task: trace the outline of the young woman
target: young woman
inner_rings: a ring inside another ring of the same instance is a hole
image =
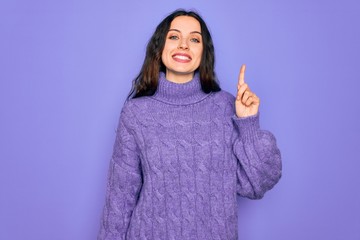
[[[166,17],[158,26],[148,44],[145,59],[141,70],[134,82],[134,86],[121,112],[108,178],[106,200],[98,239],[146,239],[150,240],[167,239],[220,239],[233,240],[237,239],[237,195],[253,199],[260,198],[277,183],[281,175],[281,160],[274,136],[270,132],[259,129],[259,99],[244,81],[245,65],[241,67],[236,98],[221,89],[216,81],[214,70],[214,48],[210,34],[205,23],[199,15],[193,12],[178,10]]]

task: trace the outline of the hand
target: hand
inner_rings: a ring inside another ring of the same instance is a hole
[[[235,106],[236,112],[237,117],[246,117],[251,116],[257,114],[259,107],[260,103],[260,99],[253,93],[245,82],[244,79],[245,70],[246,66],[243,64],[241,67],[238,79],[238,90],[235,102]]]

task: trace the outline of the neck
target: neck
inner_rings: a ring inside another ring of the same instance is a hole
[[[192,80],[194,76],[194,72],[189,73],[185,74],[177,74],[171,71],[166,70],[166,79],[169,81],[176,83],[186,83]]]
[[[155,99],[164,102],[175,105],[183,105],[192,104],[200,101],[210,95],[205,93],[204,93],[201,87],[200,77],[198,73],[194,74],[193,78],[186,82],[182,83],[178,83],[168,80],[163,72],[160,72],[160,76],[156,93],[152,97]]]

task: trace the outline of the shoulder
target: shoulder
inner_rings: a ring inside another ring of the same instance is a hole
[[[131,99],[127,99],[123,104],[120,115],[120,122],[124,122],[128,127],[133,126],[136,124],[138,116],[141,116],[142,113],[143,115],[145,110],[147,107],[149,99],[147,101],[144,99],[148,97],[141,97],[139,98]]]
[[[224,90],[220,90],[222,91],[214,92],[211,95],[211,104],[214,108],[214,110],[212,111],[216,112],[215,108],[216,109],[218,109],[222,112],[227,116],[231,116],[234,114],[235,108],[235,97],[231,94],[228,92]]]
[[[150,98],[146,96],[143,97],[135,98],[125,100],[122,107],[120,113],[119,122],[120,126],[122,124],[129,132],[133,131],[134,132],[138,131],[148,120],[151,120],[151,110],[153,109],[154,101]]]
[[[122,110],[122,114],[128,114],[137,115],[138,112],[141,112],[140,113],[145,110],[150,106],[152,101],[151,98],[145,96],[145,97],[134,98],[126,100],[124,103]]]
[[[220,91],[212,93],[213,97],[213,98],[216,102],[227,103],[231,105],[233,105],[234,104],[235,98],[233,95],[228,92],[224,90],[220,90]]]

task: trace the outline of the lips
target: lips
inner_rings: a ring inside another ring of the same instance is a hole
[[[183,53],[177,53],[173,55],[172,54],[172,58],[176,61],[178,62],[185,63],[189,62],[193,59],[190,56],[190,55]]]

